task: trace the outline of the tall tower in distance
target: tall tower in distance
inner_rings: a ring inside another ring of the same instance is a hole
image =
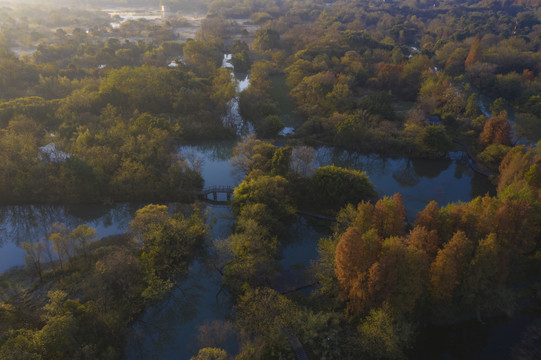
[[[159,9],[161,12],[162,19],[165,19],[166,15],[170,10],[169,10],[168,6],[165,5],[163,0],[160,0],[159,7]]]

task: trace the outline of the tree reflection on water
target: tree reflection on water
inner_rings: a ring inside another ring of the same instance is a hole
[[[103,231],[98,235],[104,236],[109,235],[111,231],[122,232],[126,229],[133,214],[139,208],[139,204],[120,204],[113,207],[101,205],[76,205],[68,206],[52,204],[45,204],[41,205],[22,205],[6,206],[0,207],[0,245],[4,245],[6,241],[14,242],[19,245],[22,242],[28,242],[35,241],[47,236],[50,228],[53,223],[63,223],[70,229],[82,224],[88,224],[92,227],[97,227],[103,229],[113,227],[110,231]]]
[[[200,345],[208,342],[203,333],[216,330],[204,328],[205,324],[217,319],[223,321],[231,312],[232,305],[229,296],[216,296],[221,288],[221,277],[215,269],[205,264],[206,255],[193,263],[187,278],[181,281],[170,296],[146,311],[142,318],[135,323],[127,337],[126,359],[147,359],[151,358],[164,359],[188,359],[197,352]],[[218,344],[229,352],[234,351],[237,345],[230,335],[224,337],[222,344]]]

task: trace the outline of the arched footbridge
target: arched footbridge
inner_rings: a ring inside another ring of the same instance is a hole
[[[202,190],[198,195],[206,200],[209,200],[217,202],[218,202],[218,194],[226,194],[226,197],[227,201],[230,201],[233,194],[234,188],[235,187],[229,186],[211,186],[213,187],[206,188]],[[212,195],[212,198],[209,198],[209,195]]]

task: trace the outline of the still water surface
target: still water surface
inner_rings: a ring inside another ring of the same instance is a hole
[[[330,147],[317,148],[315,166],[333,164],[366,171],[380,195],[391,195],[398,191],[403,194],[409,220],[431,200],[435,199],[441,205],[458,200],[469,201],[472,197],[495,191],[488,181],[474,173],[468,166],[468,158],[461,153],[452,153],[448,159],[432,160],[413,160],[402,158],[385,158],[373,155],[361,155]],[[134,328],[126,349],[127,359],[145,359],[151,355],[161,359],[189,359],[198,347],[197,340],[198,327],[205,324],[223,321],[232,313],[230,298],[223,292],[216,296],[221,288],[221,280],[217,271],[202,258],[192,265],[188,281],[170,299],[148,311]],[[331,224],[301,217],[290,228],[280,263],[288,273],[299,274],[310,265],[310,261],[317,258],[317,242],[322,237],[330,235]],[[181,154],[194,154],[202,159],[201,167],[206,187],[217,185],[236,185],[241,181],[229,161],[234,143],[221,141],[184,146],[179,150]],[[216,218],[211,237],[222,239],[230,234],[234,219],[228,208],[208,206]],[[236,351],[236,343],[230,339],[218,345],[232,353]]]
[[[431,199],[435,200],[441,205],[456,201],[468,201],[473,197],[494,192],[494,188],[486,178],[472,171],[468,165],[469,161],[463,153],[451,153],[449,158],[434,160],[395,158],[386,158],[375,155],[362,155],[331,147],[320,147],[316,153],[316,166],[320,166],[332,164],[366,171],[380,195],[391,195],[399,191],[404,199],[409,220],[413,220],[416,213],[424,208]],[[24,264],[24,251],[20,248],[21,242],[32,241],[45,237],[52,223],[61,222],[72,228],[86,223],[95,228],[100,237],[124,232],[136,210],[145,204],[119,204],[112,207],[98,204],[65,206],[61,205],[25,205],[0,207],[0,273],[14,266]],[[202,160],[202,173],[206,187],[215,185],[234,186],[240,182],[240,177],[235,172],[229,161],[235,141],[216,141],[180,147],[180,153],[185,155],[192,154]]]

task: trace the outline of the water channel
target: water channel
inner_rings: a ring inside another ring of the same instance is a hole
[[[147,311],[132,329],[126,346],[126,359],[156,358],[163,359],[189,359],[198,346],[197,339],[198,327],[205,324],[213,324],[227,330],[225,321],[230,314],[232,305],[226,293],[219,293],[221,286],[220,274],[212,267],[212,256],[202,257],[192,264],[188,277],[168,299]],[[487,193],[494,193],[494,188],[487,179],[471,170],[467,156],[462,152],[451,153],[446,159],[426,160],[399,158],[387,158],[376,155],[362,155],[331,147],[321,147],[316,150],[315,167],[331,164],[366,171],[381,196],[400,192],[403,196],[409,220],[431,200],[435,200],[441,205],[456,201],[468,201],[473,197]],[[120,204],[115,206],[93,205],[67,206],[53,205],[0,206],[0,273],[11,267],[24,264],[24,252],[20,249],[21,242],[34,240],[44,237],[52,223],[61,222],[72,228],[84,222],[97,229],[98,236],[105,236],[125,231],[135,211],[145,204]],[[281,266],[293,273],[301,273],[317,256],[317,241],[330,233],[330,224],[301,217],[290,228],[287,244],[282,251]],[[213,141],[181,146],[179,153],[201,159],[201,168],[206,187],[217,185],[236,186],[241,180],[229,161],[236,141]],[[228,207],[208,205],[209,221],[212,225],[208,248],[212,248],[212,241],[225,238],[230,234],[234,219]],[[220,346],[231,352],[236,351],[236,345],[231,336],[224,336],[223,342],[214,345]],[[238,121],[243,121],[238,114],[238,98],[232,100],[229,117]],[[250,79],[242,78],[239,87],[248,86]]]
[[[204,325],[221,329],[228,328],[225,321],[231,313],[231,303],[226,293],[217,296],[221,288],[220,275],[204,258],[193,263],[188,280],[165,303],[148,310],[141,321],[135,325],[126,349],[126,358],[131,359],[144,359],[152,356],[162,359],[188,359],[200,345],[197,341],[198,328]],[[362,155],[331,147],[321,147],[316,150],[315,167],[332,164],[366,171],[380,195],[391,195],[398,191],[403,195],[410,220],[432,200],[438,201],[441,205],[458,200],[467,201],[476,196],[494,192],[493,187],[486,178],[473,172],[469,167],[469,160],[464,153],[451,153],[447,159],[431,160],[415,160],[403,158],[386,158],[375,155]],[[290,228],[282,253],[281,266],[288,274],[300,275],[317,256],[317,243],[320,238],[330,234],[330,223],[300,217]],[[184,146],[179,149],[181,154],[202,159],[201,168],[206,187],[217,186],[236,186],[241,180],[230,161],[236,141],[213,141]],[[209,206],[214,222],[212,238],[223,239],[230,234],[233,218],[228,208]],[[236,126],[240,133],[245,133],[246,126],[238,113],[238,97],[230,102],[230,111],[224,120]],[[222,336],[222,341],[210,344],[226,349],[230,353],[236,352],[236,343],[229,336]],[[240,77],[239,92],[249,84],[247,78]],[[229,68],[227,55],[223,65]]]

